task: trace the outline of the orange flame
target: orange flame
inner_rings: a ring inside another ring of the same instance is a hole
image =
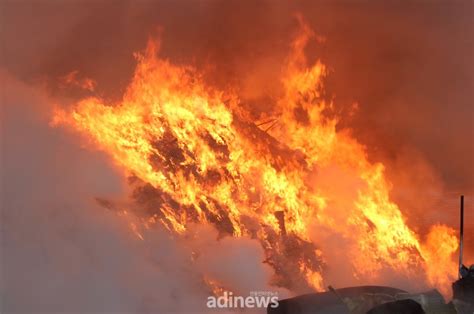
[[[267,122],[257,125],[247,119],[235,93],[219,91],[207,85],[194,67],[173,65],[170,61],[157,57],[159,46],[153,41],[149,41],[146,52],[136,55],[138,63],[134,76],[121,102],[117,104],[107,104],[99,98],[82,99],[71,113],[58,109],[52,122],[68,125],[84,134],[101,149],[107,152],[119,167],[142,182],[137,193],[141,195],[153,195],[156,205],[145,224],[160,222],[173,232],[184,233],[189,222],[207,222],[215,224],[221,232],[237,237],[245,235],[258,239],[265,251],[268,263],[275,267],[275,284],[298,290],[298,277],[311,289],[322,290],[324,286],[325,253],[317,249],[314,233],[321,227],[338,234],[351,243],[346,256],[356,275],[377,279],[384,267],[408,275],[415,270],[424,269],[427,282],[446,293],[456,268],[452,260],[457,244],[452,230],[444,226],[433,226],[424,245],[417,234],[408,227],[398,206],[389,199],[390,184],[385,177],[383,164],[369,162],[364,146],[357,142],[347,131],[336,131],[337,118],[327,118],[323,112],[333,106],[321,98],[326,68],[320,61],[308,66],[303,49],[315,35],[299,16],[301,30],[292,43],[290,52],[282,72],[283,96],[276,102],[274,111],[260,120],[265,121],[272,116],[270,128]],[[310,183],[318,170],[336,169],[358,182],[353,198],[343,200],[343,206],[336,206],[343,184],[333,189]]]

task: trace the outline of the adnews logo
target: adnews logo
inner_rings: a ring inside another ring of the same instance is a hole
[[[225,291],[222,295],[217,297],[213,296],[209,296],[207,300],[207,308],[216,308],[220,309],[227,308],[267,308],[269,305],[272,309],[278,307],[278,293],[269,291],[251,291],[247,297],[234,295],[232,292]]]

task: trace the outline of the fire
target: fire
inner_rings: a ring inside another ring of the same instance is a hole
[[[213,279],[206,276],[203,276],[203,280],[207,287],[211,290],[213,295],[216,296],[225,296],[224,292],[228,291],[230,290],[226,290],[220,283]]]
[[[427,237],[426,243],[422,248],[421,253],[425,260],[430,262],[427,274],[429,282],[435,286],[440,287],[441,292],[445,295],[449,295],[450,291],[449,292],[450,287],[446,280],[446,272],[442,271],[456,266],[450,259],[451,252],[455,252],[458,247],[458,244],[456,238],[452,229],[442,225],[433,225]]]
[[[121,102],[109,105],[97,97],[82,99],[72,111],[58,110],[53,117],[53,123],[67,125],[82,133],[92,143],[109,154],[117,165],[133,178],[135,201],[142,210],[136,212],[146,229],[158,222],[178,235],[184,234],[190,222],[213,223],[221,234],[237,237],[248,236],[259,240],[266,254],[266,262],[275,268],[274,284],[299,292],[308,289],[323,290],[325,285],[325,252],[318,249],[317,230],[329,230],[346,239],[350,246],[346,255],[355,276],[377,279],[384,268],[409,275],[421,269],[426,273],[426,281],[446,293],[456,269],[451,258],[458,246],[452,230],[444,226],[433,226],[424,244],[419,235],[409,228],[398,206],[389,199],[390,185],[385,176],[383,163],[370,163],[364,146],[356,141],[347,130],[336,131],[338,118],[330,118],[323,113],[333,106],[321,98],[327,69],[320,61],[309,66],[303,49],[315,35],[299,16],[300,31],[293,41],[281,78],[283,90],[271,113],[262,116],[259,122],[251,121],[239,102],[238,92],[222,91],[207,85],[198,71],[190,66],[173,65],[169,60],[158,57],[159,43],[150,39],[145,52],[136,54],[137,64],[134,76]],[[312,183],[312,177],[333,168],[356,183],[353,189],[342,180],[331,189]],[[350,190],[352,197],[341,198],[341,190]],[[133,231],[142,239],[138,226],[132,225]]]

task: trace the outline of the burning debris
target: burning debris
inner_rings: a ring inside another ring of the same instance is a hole
[[[300,16],[300,31],[291,44],[286,64],[282,68],[282,90],[280,98],[275,101],[273,112],[262,116],[256,124],[243,109],[237,93],[231,90],[221,91],[208,86],[195,68],[188,66],[179,66],[158,57],[159,43],[150,39],[145,52],[135,54],[138,62],[134,76],[121,102],[116,104],[108,104],[96,97],[82,99],[72,111],[57,110],[52,123],[69,126],[85,135],[89,142],[108,153],[118,166],[131,176],[130,183],[134,188],[132,209],[126,211],[138,217],[143,225],[133,225],[133,232],[140,235],[139,228],[162,224],[177,236],[184,236],[190,222],[213,224],[222,236],[247,236],[258,240],[266,254],[265,262],[273,267],[275,274],[272,284],[298,293],[323,290],[326,267],[325,254],[318,246],[318,229],[335,234],[345,239],[347,246],[342,249],[348,261],[347,276],[377,278],[387,268],[396,273],[412,276],[423,273],[428,284],[437,287],[447,294],[449,282],[453,279],[451,257],[458,247],[452,228],[434,225],[425,240],[408,227],[398,206],[389,198],[390,184],[384,176],[384,165],[369,161],[364,147],[353,138],[347,130],[336,130],[337,118],[329,118],[324,114],[333,106],[322,97],[326,67],[319,61],[309,66],[303,49],[315,35]],[[344,199],[344,206],[335,205],[342,192],[337,188],[323,189],[311,182],[321,169],[337,169],[357,182],[352,198]],[[113,203],[101,200],[101,205],[113,209]]]
[[[462,250],[463,244],[464,216],[464,196],[461,196],[460,209],[460,240],[459,269],[459,279],[453,283],[453,300],[447,303],[437,289],[421,293],[410,293],[390,287],[370,286],[352,287],[335,290],[332,286],[328,286],[328,291],[320,293],[303,295],[293,298],[281,300],[278,308],[267,307],[267,314],[317,313],[380,314],[413,313],[413,314],[434,313],[469,314],[474,312],[474,264],[468,268],[463,265],[463,254]]]

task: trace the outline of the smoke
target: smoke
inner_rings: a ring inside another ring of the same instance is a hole
[[[123,199],[129,193],[126,181],[104,154],[84,149],[76,144],[81,142],[72,135],[48,127],[54,100],[39,87],[30,87],[2,73],[2,157],[2,193],[1,300],[2,313],[19,312],[26,313],[53,312],[201,313],[206,312],[206,300],[211,293],[202,280],[202,275],[207,274],[246,296],[250,291],[270,289],[268,285],[272,272],[263,263],[263,251],[255,240],[218,239],[216,231],[208,226],[195,226],[189,233],[195,240],[185,242],[172,238],[169,233],[159,227],[145,232],[143,242],[135,237],[128,225],[129,221],[121,218],[116,213],[97,206],[94,200],[97,195],[113,199]]]
[[[147,38],[159,25],[163,30],[162,55],[176,62],[191,62],[212,72],[211,78],[217,83],[241,86],[246,103],[257,111],[264,110],[268,102],[260,101],[274,92],[281,63],[287,52],[289,37],[294,30],[295,22],[292,12],[302,12],[311,26],[325,41],[307,48],[309,57],[322,59],[332,70],[327,85],[329,97],[334,95],[339,111],[349,110],[354,102],[359,102],[359,112],[350,119],[341,120],[341,127],[348,126],[355,130],[355,135],[367,144],[374,158],[396,159],[402,147],[418,150],[440,176],[450,190],[473,192],[474,174],[471,168],[474,152],[471,101],[473,83],[472,40],[472,1],[426,3],[372,2],[283,2],[265,1],[243,4],[239,1],[169,2],[102,1],[95,4],[80,1],[68,2],[4,1],[3,35],[5,43],[3,65],[24,80],[42,77],[54,78],[76,70],[98,81],[101,92],[110,97],[120,97],[134,67],[133,52],[143,48]]]
[[[4,309],[22,311],[161,311],[199,309],[207,294],[199,280],[199,272],[211,272],[226,282],[232,281],[242,290],[268,283],[269,270],[261,264],[262,254],[252,241],[227,239],[215,242],[216,235],[205,227],[195,232],[207,240],[200,244],[183,244],[159,230],[145,238],[145,244],[129,238],[129,228],[116,215],[96,206],[92,197],[122,198],[128,193],[126,183],[107,157],[99,153],[82,150],[70,136],[48,127],[51,94],[62,102],[72,101],[56,86],[57,78],[74,70],[97,81],[99,93],[112,100],[121,96],[134,68],[133,52],[143,48],[147,38],[160,25],[163,30],[163,55],[177,62],[191,62],[205,71],[208,81],[219,86],[231,85],[240,87],[244,104],[256,115],[269,109],[280,84],[276,79],[295,25],[291,12],[302,12],[308,22],[326,41],[307,47],[310,58],[319,58],[332,69],[326,85],[328,97],[335,99],[335,110],[344,116],[338,127],[350,127],[357,138],[367,146],[370,159],[383,161],[393,186],[392,196],[400,206],[411,227],[422,231],[437,221],[454,226],[457,222],[457,194],[466,193],[466,230],[473,230],[472,203],[474,191],[474,128],[472,106],[473,75],[472,44],[472,1],[438,2],[316,2],[167,1],[150,2],[122,1],[6,1],[0,2],[3,47],[0,64],[15,80],[3,75],[2,154],[3,297]],[[215,260],[202,259],[193,270],[188,262],[192,251],[199,248],[207,258],[215,254]],[[467,263],[474,261],[474,238],[467,232],[466,245]],[[328,169],[316,182],[333,182],[338,169]],[[226,264],[234,260],[250,262],[239,272]],[[40,82],[47,84],[47,93],[20,83],[16,79],[29,84]],[[223,244],[236,247],[235,256],[221,253]],[[338,256],[332,257],[334,271],[345,265]],[[337,239],[328,236],[323,245],[342,245]],[[335,278],[337,285],[353,283]],[[356,112],[351,114],[354,101],[359,104]]]

